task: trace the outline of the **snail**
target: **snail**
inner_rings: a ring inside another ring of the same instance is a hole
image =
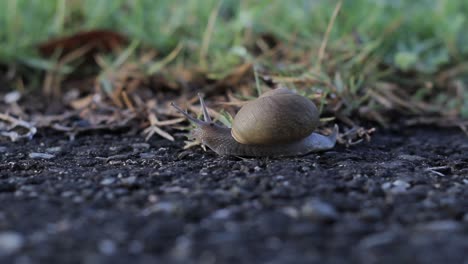
[[[192,136],[218,154],[229,156],[262,157],[268,156],[273,157],[295,156],[304,155],[309,153],[331,149],[335,146],[338,129],[336,125],[331,135],[325,136],[313,132],[319,123],[319,112],[312,101],[285,88],[278,88],[267,92],[256,99],[245,104],[236,115],[230,128],[214,123],[210,117],[202,96],[199,94],[200,105],[203,113],[204,121],[193,117],[172,102],[172,106],[196,126],[192,131]]]

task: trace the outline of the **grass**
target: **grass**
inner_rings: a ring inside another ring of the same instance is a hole
[[[158,51],[151,73],[177,66],[201,71],[214,76],[223,76],[239,65],[248,62],[281,79],[289,78],[286,85],[321,95],[321,107],[342,116],[359,114],[384,123],[384,113],[389,110],[420,116],[436,116],[446,118],[468,118],[468,19],[468,0],[419,0],[415,1],[391,0],[361,0],[345,1],[337,8],[339,1],[317,0],[284,1],[280,0],[199,0],[195,1],[173,0],[144,0],[138,1],[116,0],[87,1],[71,0],[6,0],[0,2],[0,62],[9,70],[14,69],[18,78],[42,79],[44,71],[50,71],[54,66],[53,59],[41,57],[37,51],[37,45],[51,38],[70,35],[80,31],[103,28],[115,30],[138,42],[141,49],[153,49]],[[270,40],[280,44],[276,52],[268,53]],[[67,63],[64,67],[64,78],[75,69]],[[338,12],[331,25],[334,10]],[[252,88],[257,80],[252,79]],[[36,86],[41,81],[31,82]]]

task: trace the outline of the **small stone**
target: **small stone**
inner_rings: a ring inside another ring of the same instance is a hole
[[[139,154],[140,158],[145,159],[153,159],[156,155],[153,153],[141,153]]]
[[[292,207],[285,207],[281,209],[281,212],[287,215],[292,218],[298,218],[299,216],[299,212],[296,208]]]
[[[332,220],[336,220],[338,217],[338,213],[333,206],[325,202],[318,200],[310,200],[303,205],[301,209],[301,214],[305,217],[323,221]]]
[[[401,188],[399,187],[406,189],[410,187],[411,186],[408,182],[401,180],[397,180],[392,183],[394,187],[398,187]]]
[[[77,196],[73,197],[72,201],[75,203],[82,203],[84,201],[84,197],[80,196]]]
[[[22,235],[16,232],[10,231],[0,232],[0,256],[14,253],[17,251],[22,247],[24,243],[24,239]]]
[[[407,182],[402,180],[396,180],[390,183],[390,182],[383,183],[382,186],[381,186],[384,191],[387,191],[393,194],[397,194],[406,192],[411,186],[412,185]]]
[[[8,104],[14,103],[20,100],[21,96],[20,92],[16,91],[14,91],[7,93],[4,97],[4,102]]]
[[[382,189],[386,191],[388,190],[392,187],[392,183],[390,182],[387,182],[383,183],[381,187],[382,187]]]
[[[149,149],[150,147],[151,146],[147,143],[135,143],[131,145],[133,149]]]
[[[403,154],[401,155],[399,155],[398,158],[403,160],[410,161],[421,161],[425,160],[425,158],[420,156],[415,155]]]
[[[51,153],[57,153],[61,151],[63,149],[59,146],[55,147],[48,148],[47,147],[46,152]]]
[[[36,153],[34,152],[29,154],[29,157],[33,159],[51,159],[55,157],[56,156],[51,154],[45,153]]]
[[[98,247],[100,252],[105,255],[113,255],[116,251],[117,247],[114,241],[113,241],[109,239],[106,239],[99,242]]]
[[[282,175],[279,175],[275,176],[275,178],[277,181],[281,181],[285,179],[286,178]]]
[[[3,146],[0,146],[0,153],[3,153],[7,152],[8,148]]]
[[[136,182],[137,178],[136,176],[129,176],[131,177],[124,178],[121,180],[123,184],[128,185],[132,185]]]
[[[65,191],[61,193],[61,197],[66,198],[73,197],[71,196],[75,195],[75,192],[73,191],[67,190],[69,191]]]
[[[211,216],[211,217],[215,219],[222,220],[228,219],[231,214],[231,211],[227,209],[223,208],[225,209],[220,209],[214,212]]]
[[[100,183],[100,184],[105,186],[113,184],[116,180],[117,179],[111,178],[107,178],[103,179]]]

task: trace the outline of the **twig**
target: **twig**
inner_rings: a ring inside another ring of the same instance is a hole
[[[448,166],[436,166],[438,167],[434,167],[426,168],[425,171],[431,172],[439,176],[444,176],[446,175],[438,171],[441,170],[450,169],[450,167]]]
[[[163,126],[176,124],[181,122],[185,120],[185,118],[178,118],[170,120],[160,121],[159,121],[154,113],[149,113],[148,118],[150,122],[150,126],[146,128],[142,133],[146,135],[145,140],[147,141],[155,134],[157,134],[164,138],[165,138],[171,141],[174,141],[174,137],[167,132],[161,129],[159,126]]]

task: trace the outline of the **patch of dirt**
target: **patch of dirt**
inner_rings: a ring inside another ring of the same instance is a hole
[[[157,263],[287,263],[462,263],[468,259],[468,139],[460,132],[453,130],[442,131],[420,128],[401,132],[377,132],[370,143],[360,144],[347,149],[340,146],[332,151],[298,158],[278,159],[244,159],[220,157],[200,149],[182,150],[182,139],[175,143],[155,139],[145,143],[143,137],[126,134],[91,134],[78,136],[74,142],[61,135],[37,136],[32,141],[17,143],[0,141],[0,263]]]

